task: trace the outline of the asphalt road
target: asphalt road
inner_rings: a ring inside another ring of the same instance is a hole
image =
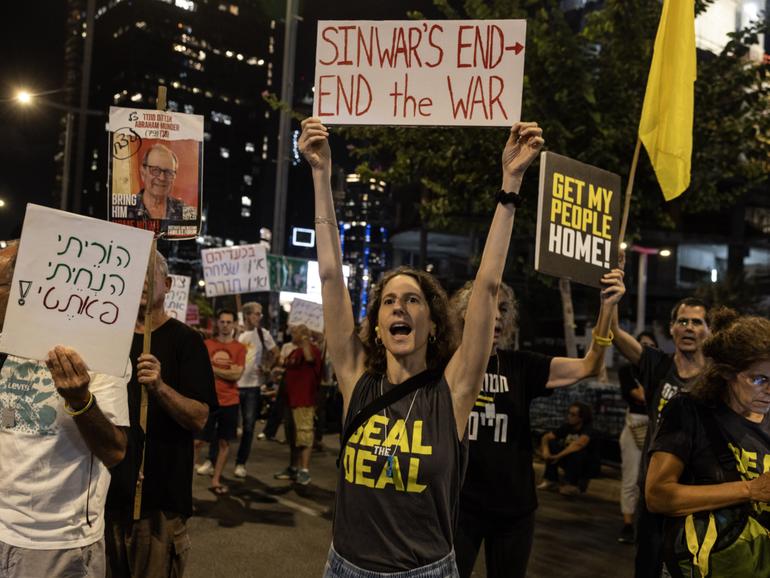
[[[193,492],[196,512],[188,523],[193,545],[186,576],[190,578],[287,578],[320,578],[331,539],[331,521],[337,470],[335,463],[338,438],[332,434],[324,440],[329,450],[313,453],[311,464],[312,483],[305,487],[273,479],[273,474],[288,465],[288,445],[265,441],[255,441],[247,469],[248,477],[240,482],[233,475],[235,446],[231,450],[223,481],[230,486],[230,495],[218,497],[209,491],[210,477],[195,475]],[[620,577],[632,575],[633,547],[617,544],[616,537],[621,525],[618,504],[619,480],[604,478],[593,480],[586,495],[571,499],[550,492],[540,493],[540,508],[537,515],[535,541],[528,575],[535,578],[571,577]],[[482,552],[473,577],[486,577]]]

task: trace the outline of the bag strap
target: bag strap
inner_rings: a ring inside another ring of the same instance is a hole
[[[267,351],[264,338],[262,332],[262,328],[260,327],[255,328],[257,329],[258,336],[262,346],[263,354]]]
[[[741,478],[735,464],[735,457],[732,451],[731,451],[719,425],[711,409],[706,407],[700,402],[695,403],[696,410],[703,424],[707,437],[720,465],[725,472],[727,481],[740,481]]]
[[[353,416],[345,430],[341,439],[340,450],[336,462],[338,469],[347,443],[358,428],[374,415],[401,399],[420,388],[435,380],[436,373],[426,370],[397,385],[387,392],[376,398],[370,403],[361,409]]]

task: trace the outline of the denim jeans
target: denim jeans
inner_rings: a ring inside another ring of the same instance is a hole
[[[340,556],[331,545],[325,567],[323,578],[460,578],[455,561],[454,550],[440,560],[422,567],[410,570],[391,573],[374,572],[357,567]]]
[[[253,440],[256,422],[258,418],[261,405],[261,392],[259,387],[253,388],[243,388],[239,389],[241,415],[242,421],[242,435],[236,458],[236,464],[244,465],[247,461],[250,453]]]

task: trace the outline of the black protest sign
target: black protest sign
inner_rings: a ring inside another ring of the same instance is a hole
[[[541,156],[541,167],[536,240],[535,269],[539,272],[558,277],[563,277],[589,286],[600,287],[601,275],[617,266],[618,259],[620,214],[621,207],[620,190],[621,183],[619,175],[551,152],[544,152]]]

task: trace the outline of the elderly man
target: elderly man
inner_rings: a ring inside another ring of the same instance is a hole
[[[167,315],[164,310],[164,299],[171,286],[167,264],[162,255],[156,252],[154,291],[149,295],[149,270],[142,295],[130,355],[135,377],[128,383],[131,426],[127,459],[113,470],[107,505],[107,529],[106,534],[109,576],[142,578],[182,576],[190,546],[186,522],[192,511],[193,433],[204,427],[210,410],[216,409],[214,378],[203,341],[194,330]],[[149,354],[143,353],[145,310],[151,308],[151,345]],[[146,436],[140,427],[141,387],[146,387],[148,399]],[[141,514],[139,520],[132,520],[137,484],[142,477]],[[144,471],[139,473],[144,451]]]
[[[153,144],[145,153],[140,166],[140,174],[143,186],[142,190],[137,194],[136,205],[129,207],[127,217],[133,219],[180,220],[195,219],[196,214],[187,214],[194,211],[194,207],[186,207],[182,200],[172,197],[171,194],[177,174],[178,164],[178,158],[172,150],[161,144]]]
[[[125,383],[128,376],[117,378],[89,372],[85,363],[74,349],[57,345],[44,362],[0,355],[0,498],[0,575],[4,578],[26,578],[34,576],[74,576],[101,577],[105,575],[104,507],[110,476],[108,469],[122,461],[126,450],[126,434],[120,427],[129,425]],[[14,243],[0,251],[0,331],[4,321],[18,245]]]

